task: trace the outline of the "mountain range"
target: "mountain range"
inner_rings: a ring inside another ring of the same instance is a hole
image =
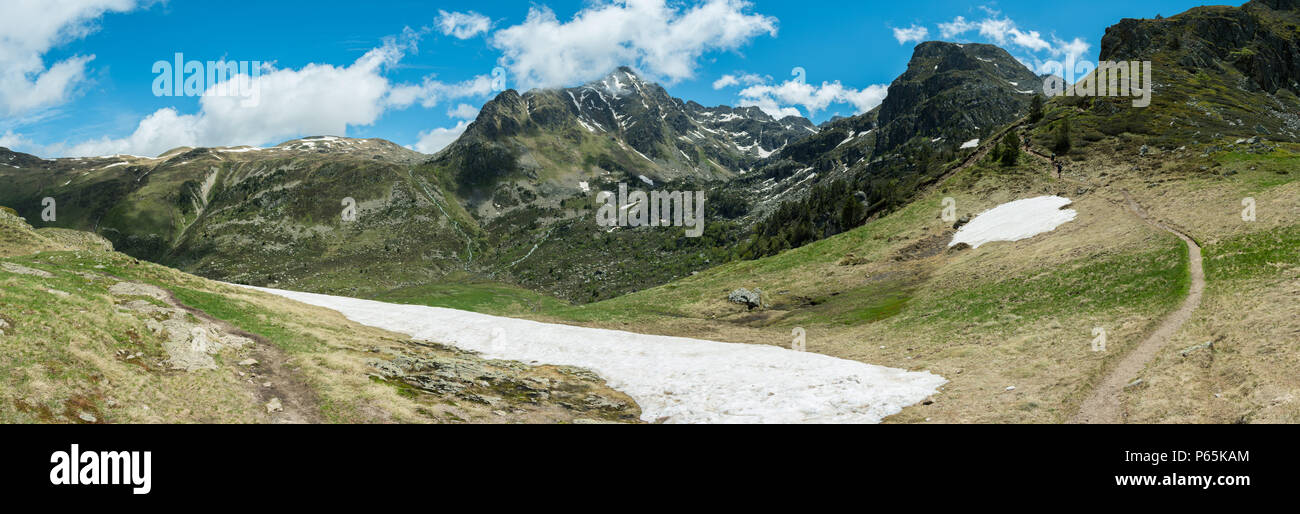
[[[312,386],[334,405],[339,420],[427,419],[407,401],[443,387],[438,372],[490,366],[435,347],[432,355],[406,355],[414,344],[379,331],[352,338],[351,324],[203,279],[470,310],[626,331],[786,347],[802,331],[807,351],[945,377],[942,392],[886,420],[893,422],[1296,422],[1300,417],[1294,309],[1300,266],[1300,1],[1254,0],[1240,7],[1201,7],[1167,18],[1120,21],[1105,32],[1098,60],[1152,61],[1154,92],[1146,108],[1125,97],[1039,96],[1044,81],[1002,48],[979,44],[922,42],[880,107],[816,126],[802,117],[773,118],[755,107],[708,107],[675,98],[626,67],[575,88],[503,92],[486,104],[458,141],[431,156],[383,140],[316,136],[264,148],[177,148],[156,157],[124,156],[51,160],[0,148],[0,203],[27,220],[0,212],[4,274],[18,300],[4,299],[1,320],[26,348],[40,348],[63,311],[83,313],[72,322],[96,329],[88,354],[147,351],[155,362],[166,331],[149,331],[146,319],[120,321],[114,311],[193,308],[275,342],[337,386]],[[603,399],[581,408],[581,399],[546,405],[545,420],[570,420],[579,414],[617,422],[637,415],[624,398],[576,372],[524,367],[488,387],[466,378],[437,398],[474,402],[483,417],[497,415],[472,395],[505,396],[520,410],[579,381]],[[706,192],[707,217],[703,237],[688,238],[680,227],[605,227],[594,223],[596,193],[619,187]],[[955,233],[981,214],[1024,199],[1047,197],[1071,211],[1070,221],[1035,237],[980,245],[956,244]],[[97,381],[59,382],[82,403],[111,414]],[[173,291],[109,289],[111,277]],[[77,419],[28,406],[10,408],[20,416]],[[359,405],[368,397],[382,397],[387,415]],[[13,390],[36,391],[43,382],[14,379]],[[55,200],[57,219],[44,221],[48,197]],[[521,375],[558,381],[544,389]],[[294,412],[318,412],[305,398]],[[50,289],[85,292],[70,300]]]

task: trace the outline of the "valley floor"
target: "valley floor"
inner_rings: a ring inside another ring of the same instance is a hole
[[[1283,144],[1273,151],[1220,150],[1206,160],[1199,148],[1143,156],[1097,151],[1054,174],[1045,159],[1029,158],[1011,169],[982,163],[954,174],[910,206],[854,231],[757,261],[732,262],[665,285],[602,302],[580,306],[514,305],[490,312],[539,320],[646,333],[789,347],[791,330],[804,329],[809,352],[941,375],[950,381],[929,401],[906,408],[885,422],[1061,423],[1076,419],[1088,398],[1105,400],[1108,422],[1300,422],[1299,326],[1294,316],[1300,273],[1300,153],[1300,146]],[[1079,216],[1054,231],[1021,241],[991,243],[976,249],[947,249],[955,231],[939,218],[946,197],[955,199],[960,214],[976,214],[1011,201],[1047,195],[1068,197]],[[1186,234],[1203,252],[1204,293],[1198,308],[1190,296],[1200,287],[1186,243],[1175,234]],[[727,293],[740,287],[763,290],[763,307],[752,310],[727,302]],[[1258,219],[1242,219],[1244,202],[1257,203]],[[1186,322],[1160,330],[1167,318]],[[417,296],[398,301],[423,303]],[[1105,349],[1093,351],[1100,337]]]

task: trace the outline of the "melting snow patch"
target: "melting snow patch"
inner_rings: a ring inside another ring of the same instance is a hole
[[[254,288],[301,302],[333,309],[356,322],[482,353],[486,358],[583,367],[595,371],[613,387],[630,395],[642,409],[642,420],[679,423],[875,423],[935,393],[947,380],[930,372],[912,372],[764,345],[737,344],[543,323],[426,306],[402,305],[316,294]]]
[[[1019,200],[1000,205],[977,216],[956,233],[949,247],[964,243],[976,248],[986,243],[1002,241],[1014,242],[1055,230],[1059,226],[1076,218],[1078,211],[1062,208],[1073,203],[1070,199],[1057,196],[1044,196],[1035,198]]]
[[[979,144],[981,140],[977,138],[966,142],[961,145],[959,149],[963,149],[976,148]]]

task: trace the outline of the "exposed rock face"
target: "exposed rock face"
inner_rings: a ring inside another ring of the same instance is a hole
[[[1300,17],[1297,0],[1254,0],[1240,8],[1219,6],[1195,8],[1173,17],[1156,20],[1125,19],[1108,29],[1102,40],[1100,57],[1102,61],[1137,60],[1152,60],[1157,53],[1167,51],[1176,54],[1176,64],[1191,70],[1217,69],[1230,66],[1250,79],[1255,86],[1271,94],[1285,88],[1300,92],[1300,40],[1297,36]]]
[[[900,160],[896,154],[909,144],[937,149],[957,149],[962,142],[982,138],[1026,114],[1034,95],[1042,93],[1042,80],[1004,50],[993,45],[926,42],[917,46],[907,70],[893,82],[883,103],[875,109],[857,116],[833,120],[822,125],[820,133],[791,144],[774,157],[764,171],[782,178],[814,171],[822,176],[837,173],[844,169],[867,168]],[[867,173],[881,173],[868,168]]]
[[[1033,96],[1042,92],[1042,80],[1003,49],[992,45],[927,42],[917,46],[906,72],[893,82],[878,114],[879,135],[877,152],[892,149],[915,137],[943,138],[955,141],[963,141],[985,135],[1025,114]]]
[[[575,88],[535,90],[522,94],[509,89],[485,105],[463,136],[436,157],[433,166],[455,171],[461,189],[489,188],[510,177],[533,178],[573,173],[575,166],[628,176],[645,175],[654,179],[695,178],[709,180],[722,178],[751,167],[756,161],[817,131],[811,122],[798,116],[777,120],[756,108],[707,107],[672,97],[661,86],[645,81],[629,68],[621,68],[603,79]],[[569,159],[558,159],[544,150],[554,140],[570,146],[587,145]]]

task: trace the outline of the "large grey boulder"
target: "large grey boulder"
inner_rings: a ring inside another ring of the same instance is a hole
[[[761,305],[761,291],[757,289],[750,291],[744,288],[733,291],[729,294],[728,298],[729,302],[745,305],[751,310]]]

